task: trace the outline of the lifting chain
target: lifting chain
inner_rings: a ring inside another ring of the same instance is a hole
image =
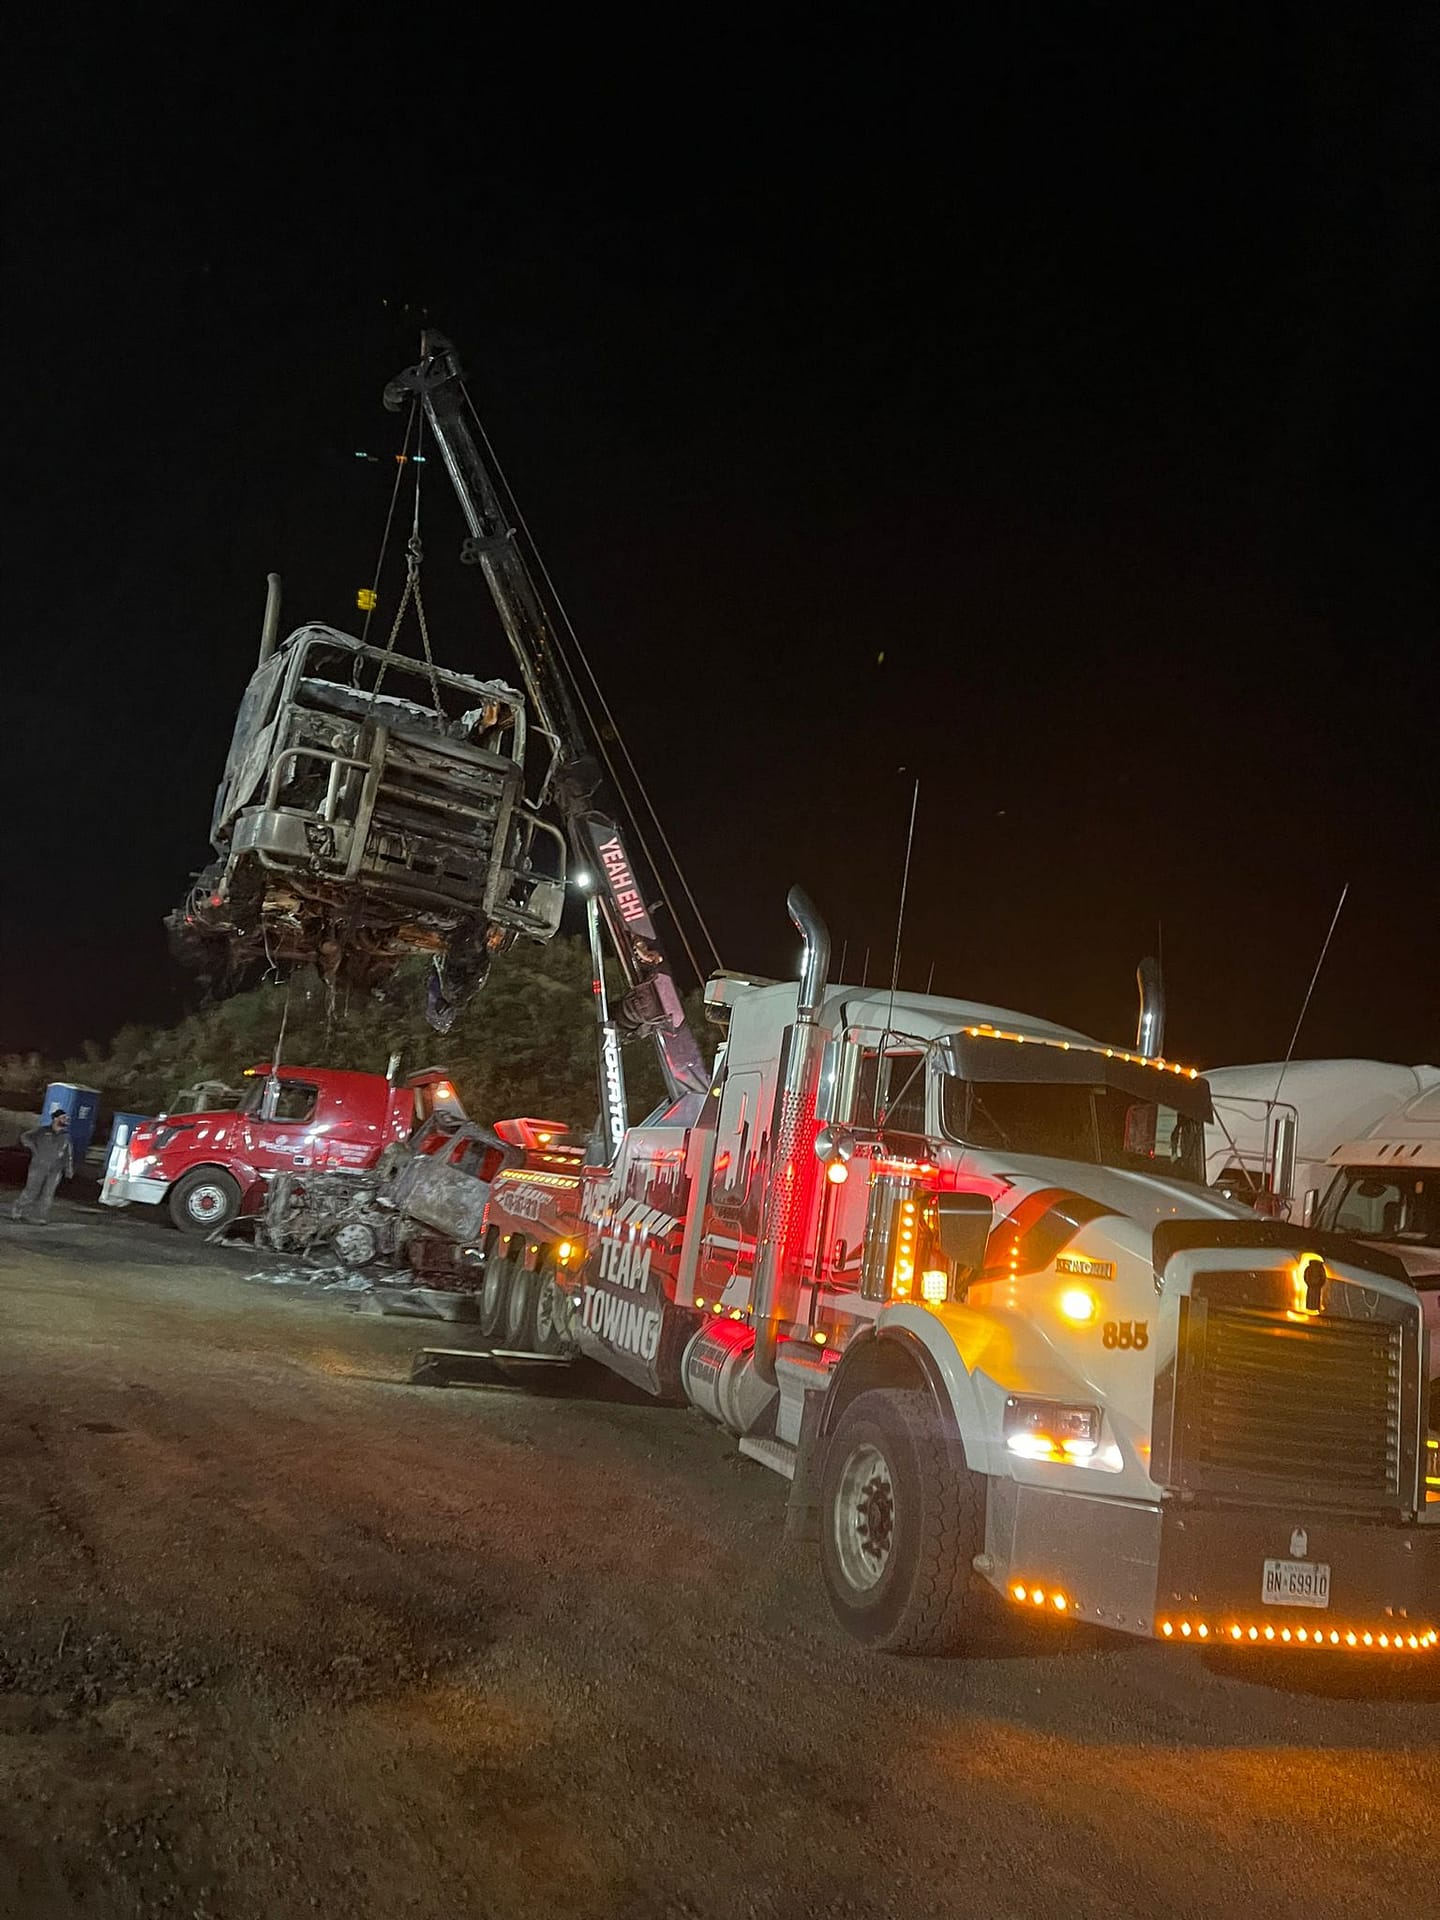
[[[416,610],[425,664],[430,680],[433,702],[438,714],[444,715],[438,678],[433,657],[420,583],[423,550],[420,534],[420,477],[418,469],[419,449],[423,442],[423,419],[420,433],[417,437],[417,454],[411,464],[415,466],[415,492],[411,534],[406,547],[407,558],[406,581],[370,697],[372,709],[381,688],[390,659],[394,656],[397,642],[407,607],[413,598]]]

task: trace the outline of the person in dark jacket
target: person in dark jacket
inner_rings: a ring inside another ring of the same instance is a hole
[[[63,1109],[57,1107],[52,1110],[49,1126],[37,1128],[22,1136],[21,1144],[31,1153],[31,1164],[25,1188],[12,1209],[12,1219],[37,1224],[46,1223],[56,1190],[62,1178],[74,1178],[74,1156],[68,1133],[68,1118]]]

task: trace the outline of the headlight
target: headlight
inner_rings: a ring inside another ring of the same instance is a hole
[[[1023,1458],[1076,1462],[1089,1459],[1096,1452],[1101,1436],[1101,1411],[1093,1405],[1074,1405],[1050,1400],[1012,1396],[1006,1401],[1003,1428],[1008,1448]]]

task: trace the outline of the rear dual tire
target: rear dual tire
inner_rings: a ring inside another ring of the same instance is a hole
[[[480,1300],[480,1322],[482,1334],[496,1345],[509,1350],[550,1355],[565,1352],[569,1344],[567,1304],[562,1294],[560,1279],[548,1249],[543,1252],[538,1267],[525,1268],[522,1253],[501,1253],[497,1246],[487,1258]]]

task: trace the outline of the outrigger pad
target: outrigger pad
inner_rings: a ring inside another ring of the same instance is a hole
[[[469,1385],[523,1387],[532,1382],[534,1376],[569,1367],[572,1363],[572,1355],[544,1355],[506,1350],[490,1351],[424,1348],[413,1359],[410,1384],[440,1387]]]

